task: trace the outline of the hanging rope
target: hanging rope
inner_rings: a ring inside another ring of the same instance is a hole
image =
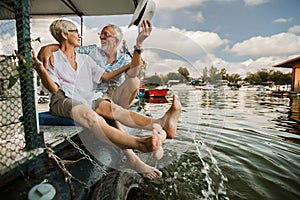
[[[73,176],[67,169],[65,165],[68,164],[72,164],[84,159],[85,158],[81,158],[77,160],[73,161],[67,160],[63,160],[57,156],[53,150],[49,147],[46,144],[45,146],[45,150],[48,156],[54,160],[62,171],[65,177],[65,183],[66,181],[69,185],[71,194],[71,199],[76,199],[76,196],[74,187],[72,183],[72,179],[84,186],[84,187],[88,194],[90,192],[87,184],[81,180]]]

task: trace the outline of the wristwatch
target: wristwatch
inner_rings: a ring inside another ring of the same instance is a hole
[[[139,54],[141,54],[143,51],[143,49],[140,49],[135,46],[137,45],[134,45],[134,51],[138,53]]]

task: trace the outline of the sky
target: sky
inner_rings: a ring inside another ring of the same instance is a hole
[[[199,77],[205,67],[209,68],[213,66],[219,69],[225,68],[229,74],[238,73],[244,78],[248,72],[253,73],[262,68],[282,71],[286,73],[291,71],[290,69],[274,68],[273,65],[295,57],[300,56],[300,0],[294,0],[154,0],[156,4],[156,9],[152,20],[153,28],[151,35],[144,43],[144,51],[143,56],[148,64],[146,71],[146,75],[159,74],[165,74],[171,72],[176,72],[179,67],[185,67],[189,70],[192,77]],[[83,38],[83,45],[94,44],[99,44],[98,32],[105,25],[109,23],[117,24],[122,28],[127,45],[132,51],[138,31],[136,27],[127,28],[133,15],[121,15],[117,16],[84,17]],[[48,30],[50,24],[55,19],[31,19],[31,38],[41,37],[42,43],[33,43],[36,52],[44,44],[55,42]],[[10,43],[14,35],[10,32],[2,43]],[[3,45],[0,49],[0,54],[7,53],[10,49]],[[80,20],[77,16],[71,18],[80,28]]]

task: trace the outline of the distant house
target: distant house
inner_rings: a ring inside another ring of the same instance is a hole
[[[300,56],[297,57],[289,60],[287,60],[281,63],[274,65],[273,66],[273,67],[288,68],[292,68],[292,80],[291,91],[295,92],[300,93]]]
[[[180,80],[170,80],[167,82],[167,86],[170,87],[173,85],[176,85],[180,83]]]

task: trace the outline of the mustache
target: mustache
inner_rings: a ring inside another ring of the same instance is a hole
[[[107,41],[101,41],[101,45],[104,46],[114,47],[115,46],[114,43]]]

